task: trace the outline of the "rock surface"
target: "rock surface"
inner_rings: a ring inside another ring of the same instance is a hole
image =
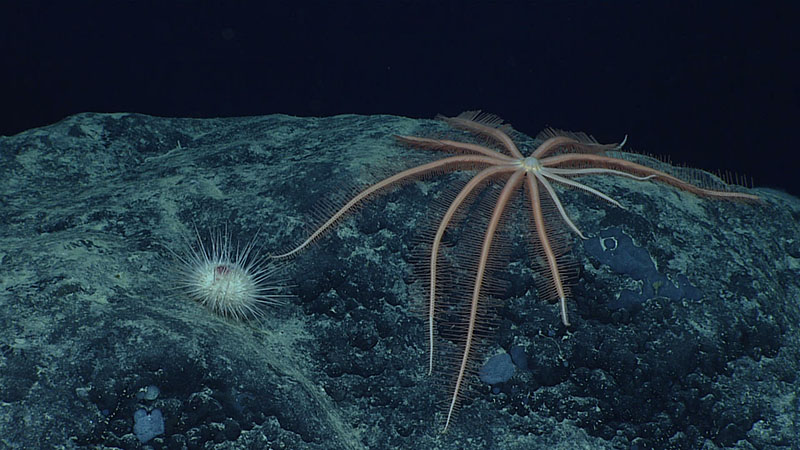
[[[555,305],[536,298],[537,267],[525,249],[529,234],[523,216],[511,220],[510,256],[494,332],[485,344],[488,349],[527,348],[529,370],[518,370],[497,394],[478,381],[447,434],[440,435],[441,407],[447,394],[428,376],[424,321],[412,311],[421,294],[411,264],[420,236],[435,220],[437,199],[467,175],[447,174],[407,184],[373,199],[294,260],[287,271],[295,298],[282,308],[270,310],[262,323],[238,323],[216,317],[175,291],[174,262],[168,248],[182,249],[184,236],[225,227],[242,243],[258,234],[265,252],[284,250],[304,238],[324,204],[339,204],[354,188],[438,154],[396,145],[392,134],[434,136],[449,133],[441,122],[386,116],[289,117],[281,115],[225,119],[170,119],[131,114],[80,114],[53,125],[0,139],[0,446],[15,448],[139,448],[133,427],[136,410],[161,410],[165,431],[147,443],[155,448],[349,449],[372,448],[464,449],[691,448],[798,448],[800,415],[800,200],[769,189],[753,189],[765,202],[755,205],[708,200],[656,183],[592,176],[582,180],[626,205],[623,210],[577,190],[563,190],[562,199],[576,224],[589,236],[617,228],[648,254],[659,274],[677,286],[684,276],[701,298],[668,299],[592,257],[574,235],[571,250],[578,267],[570,304],[572,327],[564,330]],[[616,299],[625,290],[656,293],[628,309]],[[160,391],[156,399],[140,394],[152,385]],[[521,136],[521,147],[530,148],[531,139]]]

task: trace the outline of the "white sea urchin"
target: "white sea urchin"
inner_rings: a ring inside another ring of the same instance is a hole
[[[261,319],[265,313],[264,306],[283,304],[288,296],[283,293],[287,286],[284,279],[280,275],[283,269],[282,265],[260,255],[255,247],[256,243],[255,237],[242,248],[238,244],[233,248],[229,232],[211,232],[209,242],[205,243],[199,232],[195,229],[196,241],[181,254],[173,252],[178,260],[178,276],[177,287],[187,295],[219,316],[238,320]]]

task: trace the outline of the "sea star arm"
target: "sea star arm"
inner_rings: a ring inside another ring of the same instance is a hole
[[[411,168],[391,176],[368,187],[357,194],[323,223],[295,248],[285,253],[271,256],[274,259],[282,259],[294,257],[298,253],[312,243],[364,200],[382,190],[405,180],[439,170],[443,171],[463,165],[497,165],[497,159],[478,155],[460,155],[445,158]]]
[[[553,173],[546,169],[541,171],[541,175],[552,180],[583,190],[601,198],[621,208],[625,209],[620,203],[607,195],[597,190],[586,185],[567,178],[562,177]],[[648,178],[646,177],[641,177],[643,178],[635,177],[643,180]]]
[[[459,128],[489,137],[501,143],[515,159],[524,157],[515,144],[503,129],[496,127],[502,125],[502,120],[491,114],[486,115],[482,115],[480,111],[468,111],[456,117],[450,118],[442,117],[443,120],[454,128]],[[487,123],[482,123],[481,117],[485,118]]]
[[[547,158],[558,149],[568,149],[572,152],[577,152],[577,154],[597,154],[607,151],[620,149],[627,139],[627,135],[621,144],[600,144],[596,142],[582,142],[574,138],[566,136],[554,136],[545,140],[530,156],[539,159]]]
[[[639,176],[625,172],[611,169],[597,168],[569,169],[565,168],[548,167],[548,172],[568,176],[573,175],[577,176],[581,175],[602,174],[608,174],[622,176],[634,179],[638,181],[644,181],[655,177],[655,174],[644,176]]]
[[[516,159],[509,156],[480,145],[469,143],[446,140],[425,138],[413,136],[409,136],[395,135],[395,139],[407,145],[421,148],[430,149],[456,151],[470,153],[478,153],[489,157],[496,158],[501,162],[511,162]]]
[[[526,190],[528,191],[531,205],[531,211],[538,240],[542,254],[547,263],[552,283],[552,288],[558,299],[561,312],[562,321],[565,326],[570,326],[566,304],[566,299],[567,295],[564,286],[556,255],[551,243],[541,206],[541,200],[537,182],[540,178],[528,175],[525,181]]]
[[[512,167],[494,166],[484,169],[473,177],[461,190],[451,203],[440,222],[432,243],[429,264],[429,278],[428,319],[429,363],[428,375],[432,374],[433,368],[435,335],[434,334],[436,307],[437,303],[436,298],[439,250],[444,233],[458,210],[469,196],[481,185],[496,175],[516,170]]]
[[[591,187],[568,178],[563,177],[557,174],[572,175],[601,174],[611,174],[631,178],[640,181],[644,181],[655,177],[657,175],[639,176],[619,171],[608,169],[569,169],[543,168],[539,171],[543,176],[558,182],[564,184],[583,190],[601,198],[623,209],[626,209],[622,204],[605,194]]]
[[[470,305],[466,334],[463,344],[464,347],[449,406],[443,432],[447,430],[459,401],[469,370],[470,362],[474,356],[474,349],[476,334],[479,328],[479,306],[481,298],[481,292],[486,275],[489,257],[493,241],[498,229],[504,211],[513,194],[517,191],[525,173],[517,170],[509,179],[498,197],[494,210],[486,229],[476,270]]]
[[[664,182],[678,188],[698,195],[733,200],[760,201],[759,196],[739,192],[708,189],[700,187],[653,168],[622,159],[607,156],[588,154],[563,154],[541,159],[541,165],[546,168],[564,165],[585,165],[602,166],[608,168],[612,167],[620,171],[626,172],[631,175],[650,176],[655,180]]]
[[[587,239],[572,221],[569,217],[557,194],[548,181],[547,178],[551,178],[557,181],[583,189],[585,189],[597,194],[607,200],[618,205],[619,203],[599,192],[592,189],[587,186],[572,181],[564,178],[552,175],[547,175],[542,169],[538,172],[534,172],[537,179],[549,194],[559,213],[563,219],[571,229],[583,239]]]

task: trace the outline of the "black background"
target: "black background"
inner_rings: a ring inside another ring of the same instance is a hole
[[[799,196],[797,127],[798,95],[798,2],[580,1],[481,2],[345,1],[325,2],[19,2],[0,5],[0,105],[0,135],[10,135],[81,112],[138,112],[160,116],[215,117],[282,113],[304,116],[324,116],[343,113],[402,115],[423,118],[477,108],[500,115],[520,131],[533,135],[546,126],[589,132],[602,142],[617,142],[627,133],[631,149],[669,156],[672,161],[715,171],[733,171],[753,178],[756,185],[775,187]]]

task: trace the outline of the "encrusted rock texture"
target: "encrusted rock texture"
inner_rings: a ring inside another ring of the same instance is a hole
[[[562,326],[556,305],[536,295],[542,268],[527,247],[534,235],[524,214],[510,214],[505,227],[504,265],[497,279],[483,361],[514,348],[515,362],[527,356],[508,380],[490,387],[471,375],[469,394],[446,434],[440,433],[448,383],[428,376],[425,320],[417,313],[424,290],[415,269],[418,252],[442,211],[442,203],[472,172],[440,174],[400,185],[368,201],[284,267],[293,297],[281,308],[269,308],[260,323],[221,319],[177,290],[175,256],[194,234],[225,230],[243,244],[256,236],[263,254],[285,250],[302,241],[318,222],[362,186],[442,154],[398,145],[393,134],[473,139],[438,122],[390,116],[291,117],[283,115],[218,119],[175,119],[123,114],[78,114],[53,125],[0,138],[0,448],[376,449],[380,448],[461,449],[800,448],[800,200],[773,189],[753,188],[761,204],[704,199],[656,182],[592,175],[580,179],[623,204],[624,210],[581,190],[557,188],[567,211],[589,240],[566,234],[576,272],[572,280],[569,329]],[[134,415],[159,409],[165,432],[142,444],[134,431]],[[468,214],[452,231],[450,251],[462,240],[479,237],[484,222]],[[517,144],[528,153],[536,141],[520,133]],[[453,266],[453,284],[470,263]],[[492,201],[492,188],[475,202]]]

